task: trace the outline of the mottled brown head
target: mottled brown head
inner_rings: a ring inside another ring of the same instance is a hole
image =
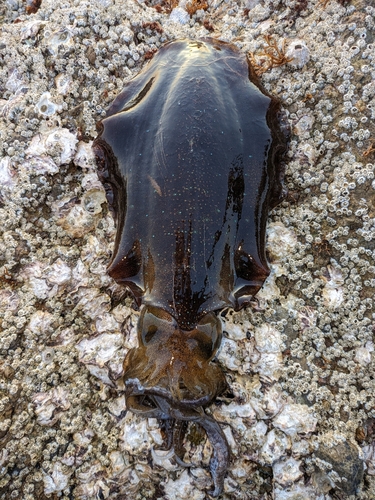
[[[129,395],[135,396],[138,391],[140,396],[151,395],[164,395],[174,408],[195,408],[208,405],[225,387],[225,378],[219,366],[212,361],[221,342],[221,323],[214,313],[209,313],[202,318],[193,330],[185,331],[180,329],[175,319],[168,313],[162,309],[151,306],[145,306],[142,310],[138,325],[138,335],[139,347],[132,349],[128,354],[124,363],[124,376]]]

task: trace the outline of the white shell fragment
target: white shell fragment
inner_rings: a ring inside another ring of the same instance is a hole
[[[43,472],[44,491],[45,495],[49,495],[54,493],[62,492],[66,488],[68,484],[68,480],[73,471],[71,471],[68,473],[64,470],[64,466],[59,462],[55,462],[53,466],[52,472],[48,474]]]
[[[299,310],[297,315],[300,320],[301,324],[301,326],[303,330],[308,328],[315,327],[317,322],[318,314],[316,310],[310,306],[307,306],[303,307]]]
[[[258,378],[254,377],[249,394],[249,401],[252,407],[255,411],[258,417],[258,418],[266,420],[272,418],[280,412],[284,405],[281,388],[278,384],[274,384],[268,388],[264,389]]]
[[[87,212],[93,215],[96,215],[102,212],[102,205],[106,203],[106,198],[104,190],[93,189],[93,190],[87,192],[83,195],[82,200],[82,205]]]
[[[24,271],[33,289],[34,294],[41,299],[50,298],[55,296],[62,291],[68,283],[70,283],[72,276],[72,270],[65,262],[58,258],[51,266],[43,267],[38,263],[27,266]],[[36,318],[42,319],[47,317],[46,314],[52,316],[51,314],[42,311],[38,311],[32,315],[30,323],[30,328],[32,328]]]
[[[203,500],[207,496],[203,491],[199,491],[192,483],[187,470],[184,470],[179,477],[174,481],[171,476],[163,486],[167,500]]]
[[[279,379],[281,373],[282,363],[282,356],[281,351],[283,344],[281,337],[280,332],[268,324],[267,323],[255,329],[254,335],[255,339],[255,347],[258,352],[260,352],[260,358],[254,365],[253,369],[261,375],[275,381]]]
[[[7,310],[12,311],[16,311],[19,307],[19,297],[17,293],[9,290],[0,290],[0,307],[4,312]]]
[[[37,416],[37,420],[40,425],[47,426],[52,426],[58,421],[64,411],[70,408],[70,404],[67,392],[61,387],[52,390],[47,393],[38,393],[33,398],[33,402],[35,406],[35,413]]]
[[[119,417],[125,412],[126,408],[125,400],[125,396],[121,396],[111,401],[108,405],[109,412],[113,415],[117,417]]]
[[[245,8],[251,10],[259,4],[261,3],[261,0],[246,0],[245,3]]]
[[[375,476],[375,442],[374,442],[369,445],[364,446],[362,450],[364,455],[364,459],[366,463],[367,469],[367,473],[372,476]]]
[[[259,450],[264,444],[266,440],[266,435],[268,431],[267,424],[263,421],[257,421],[253,426],[245,431],[243,439],[245,443],[247,443],[251,452],[254,450]],[[259,456],[255,453],[251,455],[253,460],[258,460]]]
[[[274,480],[279,484],[283,486],[289,486],[293,483],[300,479],[303,475],[301,468],[301,461],[298,461],[291,457],[287,459],[281,460],[277,462],[273,465],[273,470]]]
[[[81,184],[82,184],[82,188],[86,190],[87,191],[94,190],[98,190],[104,192],[105,192],[96,172],[88,172],[87,174],[83,176]],[[76,162],[77,154],[75,158],[74,159],[75,164]]]
[[[46,44],[50,53],[55,56],[61,49],[65,53],[69,47],[73,45],[73,36],[71,31],[67,28],[63,28],[56,31],[46,39]]]
[[[42,175],[47,174],[53,174],[57,173],[59,169],[55,162],[50,157],[44,156],[30,156],[22,165],[22,169],[28,173],[32,175],[38,174]]]
[[[86,315],[92,319],[95,319],[102,316],[102,315],[110,310],[110,299],[108,295],[99,294],[97,290],[92,288],[86,288],[83,290],[79,289],[77,294],[80,298],[78,305],[83,310]]]
[[[72,274],[72,269],[61,259],[57,259],[54,263],[45,270],[45,276],[48,282],[52,284],[61,285],[65,283],[70,281]]]
[[[120,334],[113,334],[105,333],[93,338],[81,340],[76,346],[80,354],[79,361],[85,364],[90,372],[106,384],[113,386],[112,380],[118,379],[122,372],[122,367],[125,354],[123,347],[123,336]]]
[[[221,407],[218,413],[221,417],[227,416],[228,418],[232,420],[237,417],[244,418],[252,420],[255,420],[255,412],[250,404],[242,404],[240,405],[232,401],[229,405]]]
[[[121,475],[126,469],[127,468],[127,464],[123,454],[119,451],[113,451],[109,454],[109,458],[111,462],[111,467],[114,475],[117,476]]]
[[[309,454],[309,444],[307,440],[303,439],[294,442],[292,446],[292,454],[293,456],[298,458],[299,457],[305,456]]]
[[[81,484],[77,487],[75,491],[75,495],[80,499],[96,499],[101,497],[106,499],[109,498],[109,493],[110,489],[106,482],[106,477],[105,470],[103,466],[100,462],[96,461],[89,469],[78,473],[77,475],[78,479]]]
[[[272,261],[279,261],[293,253],[297,243],[297,237],[294,231],[288,228],[280,222],[273,222],[268,225],[267,234],[267,248]]]
[[[54,115],[57,111],[61,110],[61,106],[58,105],[51,100],[51,94],[48,92],[44,92],[41,96],[35,107],[35,111],[41,115],[47,117]]]
[[[28,325],[28,329],[33,333],[37,335],[42,335],[47,333],[51,331],[51,326],[54,320],[54,316],[50,313],[46,311],[36,311],[31,317]]]
[[[263,4],[257,3],[255,6],[253,1],[253,7],[250,11],[248,15],[250,20],[253,22],[258,23],[267,19],[270,13],[270,9],[269,8],[262,5]]]
[[[361,365],[364,366],[368,365],[371,361],[372,357],[372,352],[374,352],[374,344],[370,341],[369,340],[364,347],[358,347],[355,351],[355,361]]]
[[[310,135],[310,131],[315,121],[315,120],[314,116],[306,114],[301,117],[295,125],[293,130],[295,134],[302,138],[308,138]]]
[[[72,86],[72,79],[70,75],[69,74],[59,73],[55,78],[55,84],[57,91],[60,95],[66,95],[69,91]]]
[[[299,151],[306,157],[311,167],[315,164],[316,156],[316,150],[311,144],[307,143],[302,143],[300,147],[299,146]]]
[[[265,443],[261,449],[259,457],[262,462],[269,465],[273,465],[277,460],[286,455],[287,450],[290,448],[290,439],[285,434],[281,432],[276,429],[273,429],[267,434]]]
[[[121,423],[122,427],[122,431],[120,438],[122,441],[122,449],[128,452],[132,452],[136,450],[139,454],[151,447],[150,431],[147,420],[139,417],[129,412],[128,412]]]
[[[186,10],[180,7],[175,7],[172,11],[169,17],[169,19],[175,23],[182,24],[182,25],[186,24],[190,21],[190,17]]]
[[[58,224],[63,227],[68,234],[74,238],[82,238],[86,234],[94,229],[95,225],[95,221],[91,214],[81,205],[74,205],[71,209],[65,216],[58,220]]]
[[[310,52],[304,40],[297,39],[292,41],[288,46],[285,55],[287,59],[289,59],[288,65],[294,68],[299,69],[303,67],[310,59]]]
[[[311,414],[311,411],[307,405],[297,404],[287,404],[283,409],[279,415],[277,415],[273,422],[274,426],[290,436],[294,436],[296,434],[307,434],[314,431],[318,420]]]
[[[23,24],[21,28],[21,39],[24,40],[28,38],[33,38],[37,35],[40,30],[40,28],[44,25],[43,21],[39,20],[33,20],[23,23]]]
[[[76,149],[76,145],[78,141],[75,135],[65,128],[57,128],[52,130],[48,130],[41,134],[35,135],[25,153],[30,156],[38,156],[51,155],[58,166],[64,164],[69,163],[73,158]]]
[[[76,153],[74,159],[74,163],[82,168],[86,168],[87,169],[94,165],[94,156],[92,150],[92,143],[86,143],[81,140],[78,144]]]
[[[322,276],[326,283],[322,291],[322,295],[324,300],[325,305],[332,310],[338,309],[344,301],[344,293],[343,286],[344,279],[340,268],[336,261],[331,258],[331,265],[327,265],[328,276]]]
[[[256,348],[259,352],[264,353],[276,353],[281,351],[283,344],[280,332],[267,323],[266,323],[255,329],[254,334],[256,344]]]
[[[95,324],[96,328],[99,333],[103,333],[113,331],[118,331],[120,326],[118,322],[117,322],[112,314],[104,313],[103,315],[99,316],[96,320]]]
[[[328,500],[329,497],[317,494],[316,490],[309,486],[301,486],[297,483],[287,490],[281,488],[276,486],[273,493],[273,500]]]
[[[12,68],[8,71],[9,76],[5,83],[5,88],[10,91],[10,92],[15,93],[19,92],[26,83],[24,77],[17,68]]]
[[[221,363],[225,364],[225,366],[231,370],[240,370],[241,366],[241,363],[239,359],[238,350],[238,346],[235,341],[228,338],[223,337],[222,342],[218,356]],[[229,352],[231,354],[228,356]]]
[[[254,366],[254,370],[261,375],[266,378],[268,378],[273,381],[278,381],[281,375],[282,363],[282,354],[280,353],[270,352],[272,353],[262,353],[260,358],[258,362]]]
[[[0,193],[5,194],[14,184],[14,180],[15,174],[12,170],[11,165],[11,161],[10,157],[6,156],[0,159]]]

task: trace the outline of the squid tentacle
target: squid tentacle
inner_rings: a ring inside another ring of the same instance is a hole
[[[159,395],[155,395],[153,391],[141,389],[138,384],[136,392],[127,387],[127,405],[128,409],[137,414],[142,414],[142,416],[161,419],[168,422],[166,430],[167,436],[167,446],[166,450],[173,449],[175,459],[178,465],[189,468],[192,464],[185,463],[181,457],[183,454],[183,440],[185,435],[188,422],[197,422],[205,431],[213,450],[209,466],[213,482],[214,488],[207,493],[211,496],[216,498],[223,491],[225,474],[228,468],[230,457],[229,446],[225,435],[218,422],[212,417],[206,414],[201,406],[193,408],[180,405],[179,401],[177,407],[172,406],[172,397],[165,398]],[[142,396],[147,396],[155,406],[151,407],[143,404]]]
[[[168,415],[159,408],[155,407],[155,408],[150,407],[142,404],[137,397],[132,396],[128,396],[126,400],[128,410],[136,414],[141,415],[147,418],[167,419]]]
[[[138,378],[126,380],[125,384],[126,388],[126,393],[133,396],[137,396],[144,395],[153,396],[162,398],[166,400],[172,404],[177,404],[175,399],[168,390],[161,387],[146,387],[142,385]],[[213,398],[213,394],[207,394],[197,399],[184,399],[178,400],[178,406],[184,408],[195,408],[203,406],[207,406]]]
[[[213,449],[213,454],[210,461],[210,465],[209,465],[214,485],[214,489],[207,492],[213,497],[217,497],[222,492],[224,485],[224,477],[229,465],[230,454],[227,440],[224,433],[216,420],[207,415],[204,415],[199,418],[198,422],[204,429],[207,435],[209,441]]]

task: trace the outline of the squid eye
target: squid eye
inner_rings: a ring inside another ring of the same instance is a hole
[[[220,345],[222,336],[222,330],[220,321],[214,313],[209,313],[202,318],[197,325],[192,335],[198,342],[202,353],[206,359],[212,359]]]
[[[157,326],[152,324],[150,324],[147,329],[143,328],[142,333],[142,338],[143,342],[145,345],[149,343],[153,338],[154,337],[158,330]]]
[[[169,337],[174,332],[177,327],[176,321],[174,319],[171,315],[162,309],[150,306],[147,306],[143,308],[138,324],[138,334],[139,340],[142,345],[147,345],[155,341],[160,341]]]

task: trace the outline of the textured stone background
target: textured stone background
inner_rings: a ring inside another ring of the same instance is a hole
[[[207,468],[211,450],[202,431],[191,424],[186,440],[186,459],[197,465],[185,471],[156,449],[163,443],[158,421],[138,418],[126,411],[121,382],[122,361],[128,349],[135,345],[137,313],[131,309],[132,299],[105,275],[114,237],[114,226],[94,166],[90,145],[96,134],[95,125],[126,81],[138,73],[159,45],[176,38],[210,36],[235,43],[245,55],[251,53],[266,88],[281,99],[292,128],[286,179],[291,195],[269,218],[268,247],[273,272],[258,297],[258,308],[223,315],[225,338],[218,358],[227,375],[230,389],[210,410],[221,423],[232,449],[232,463],[226,479],[224,499],[334,499],[375,497],[375,394],[374,390],[375,184],[375,51],[374,36],[375,8],[367,1],[265,0],[156,3],[127,0],[43,0],[39,11],[29,14],[33,0],[2,0],[0,7],[0,314],[0,499],[204,499],[211,480]],[[272,42],[290,62],[271,68]]]

